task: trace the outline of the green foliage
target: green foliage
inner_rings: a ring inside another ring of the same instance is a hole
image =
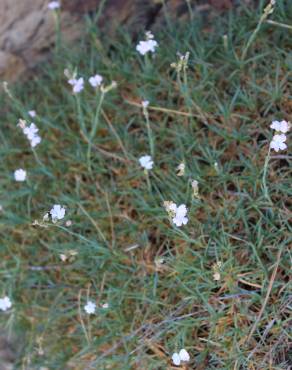
[[[262,181],[265,161],[272,134],[269,125],[273,119],[288,119],[291,114],[291,91],[289,87],[291,30],[264,23],[242,61],[241,54],[264,8],[260,6],[256,13],[245,7],[215,20],[208,31],[195,13],[193,22],[171,23],[169,19],[165,27],[154,33],[159,46],[154,58],[138,56],[135,43],[125,29],[112,38],[88,22],[87,32],[75,49],[61,44],[57,53],[31,80],[10,88],[14,98],[2,96],[0,205],[4,206],[0,216],[0,270],[1,274],[0,295],[8,294],[13,302],[12,312],[0,314],[0,321],[7,330],[20,336],[21,344],[16,368],[38,369],[42,366],[51,369],[169,369],[173,352],[185,347],[191,355],[191,369],[284,369],[288,367],[289,289],[288,283],[291,235],[289,228],[289,165],[292,158],[285,152],[270,157],[267,173],[268,200],[264,195]],[[16,124],[19,118],[29,119],[26,112],[35,108],[38,114],[35,120],[43,140],[33,153],[28,142]],[[189,223],[180,229],[172,225],[163,206],[164,200],[185,203],[189,210]],[[32,225],[34,220],[40,220],[55,203],[67,206],[66,220],[73,220],[70,228],[61,222],[44,227]],[[101,95],[87,84],[88,77],[96,73],[102,74],[106,85],[117,80],[117,87],[106,93],[101,108],[97,110]],[[86,80],[86,89],[75,98],[63,72],[65,68],[74,69]],[[154,167],[147,176],[138,164],[138,157],[149,153],[149,135],[154,146]],[[272,20],[287,24],[291,23],[291,10],[279,1]],[[190,53],[187,71],[178,74],[170,65],[178,60],[177,51]],[[88,317],[83,309],[88,296],[98,304],[97,314]],[[16,183],[13,179],[13,170],[24,167],[28,173],[27,183]],[[149,99],[149,131],[139,103]],[[191,182],[195,178],[199,183],[199,198],[192,197]],[[177,177],[176,168],[183,161],[186,166],[185,176]],[[215,281],[213,275],[218,262],[222,262],[219,281]],[[71,249],[78,253],[63,263],[59,254],[69,255]],[[99,307],[107,301],[109,309]],[[268,301],[259,317],[268,293]]]

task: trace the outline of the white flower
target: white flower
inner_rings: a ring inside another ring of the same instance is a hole
[[[182,349],[178,352],[180,353],[174,353],[172,356],[172,360],[174,364],[174,365],[178,366],[182,363],[180,362],[189,362],[190,360],[190,356],[188,352],[184,349]]]
[[[77,79],[75,78],[70,79],[69,78],[68,83],[73,86],[73,93],[80,93],[84,88],[84,79],[81,77]]]
[[[109,308],[109,304],[107,303],[105,303],[100,306],[104,309],[105,309]]]
[[[86,305],[84,306],[84,310],[85,310],[87,314],[94,314],[96,309],[96,304],[93,302],[92,301],[88,301]]]
[[[28,115],[33,118],[36,117],[36,111],[34,110],[30,110],[29,112],[28,110]]]
[[[30,126],[26,126],[23,130],[23,132],[27,137],[30,140],[34,139],[33,138],[39,130],[38,129],[34,123],[30,123],[32,124]]]
[[[275,150],[277,153],[280,150],[284,150],[288,147],[287,146],[285,143],[286,139],[286,135],[282,134],[275,134],[270,144],[270,148]]]
[[[213,279],[216,281],[219,281],[221,277],[220,272],[216,271],[215,271],[213,275]]]
[[[176,171],[177,169],[177,176],[184,176],[185,172],[185,165],[184,163],[180,163],[177,168]]]
[[[181,361],[180,357],[178,353],[173,353],[172,358],[173,364],[177,366],[179,366],[181,362]]]
[[[197,180],[193,180],[191,184],[193,191],[193,195],[194,197],[198,197],[199,195],[199,185]]]
[[[65,214],[66,211],[64,207],[61,207],[61,205],[54,205],[52,209],[50,211],[51,216],[53,221],[60,220],[64,218]]]
[[[171,201],[165,201],[164,204],[164,206],[166,210],[168,213],[169,217],[171,217],[174,224],[179,227],[188,223],[188,218],[186,217],[187,211],[185,204],[178,206],[173,202]]]
[[[56,10],[56,9],[60,8],[60,2],[58,1],[51,1],[48,5],[48,9],[52,10]]]
[[[145,32],[146,38],[147,40],[154,39],[154,36],[151,31],[147,31]]]
[[[9,297],[5,296],[4,298],[0,298],[0,310],[5,311],[12,307],[12,303]]]
[[[163,204],[166,210],[170,217],[174,217],[177,207],[175,203],[171,201],[164,201],[164,203]]]
[[[23,131],[26,127],[26,121],[22,119],[19,119],[17,126],[21,128]]]
[[[190,356],[188,352],[185,349],[181,349],[179,353],[179,354],[181,361],[186,362],[190,361]]]
[[[145,41],[141,41],[137,44],[136,49],[141,55],[144,55],[149,52],[155,53],[155,48],[158,47],[158,43],[154,40],[154,38],[153,34],[149,31],[147,31],[146,34],[146,39]]]
[[[278,132],[284,133],[284,134],[288,132],[290,128],[290,122],[288,122],[284,120],[280,121],[273,121],[270,127]]]
[[[15,169],[14,175],[15,181],[22,182],[26,180],[26,171],[22,169],[17,169],[16,171]]]
[[[155,52],[155,48],[159,45],[158,44],[155,40],[148,40],[146,41],[141,41],[137,44],[136,49],[141,55],[144,55],[150,52],[154,53]]]
[[[147,108],[149,105],[149,101],[147,100],[145,100],[141,102],[143,108]]]
[[[30,126],[26,126],[26,123],[22,123],[26,121],[24,121],[19,124],[19,126],[22,128],[23,132],[27,137],[30,142],[30,143],[33,148],[38,145],[41,141],[41,137],[36,133],[39,131],[35,124],[33,123],[30,124]]]
[[[31,147],[33,147],[33,148],[38,145],[41,141],[41,137],[39,135],[35,135],[30,141]]]
[[[49,221],[49,213],[47,212],[43,217],[43,222],[45,222]]]
[[[185,225],[188,223],[188,218],[186,217],[187,211],[185,204],[183,204],[177,207],[174,203],[171,210],[176,213],[172,220],[174,224],[178,227],[182,227],[180,226]]]
[[[153,165],[154,163],[151,156],[150,155],[146,155],[139,158],[140,165],[144,168],[144,169],[149,170],[153,168]]]
[[[89,78],[89,82],[92,87],[95,88],[101,85],[102,81],[103,81],[103,77],[101,75],[97,74],[96,75]]]

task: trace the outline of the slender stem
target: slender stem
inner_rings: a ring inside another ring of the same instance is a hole
[[[93,139],[95,136],[97,131],[99,120],[101,109],[104,98],[105,93],[102,91],[99,97],[99,100],[97,106],[93,123],[91,130],[90,135],[88,142],[87,156],[88,168],[90,172],[91,170],[91,155],[92,143]]]
[[[151,128],[150,123],[149,116],[149,112],[148,114],[147,108],[143,110],[143,113],[145,117],[147,130],[149,145],[150,149],[150,153],[153,159],[154,157],[154,139]]]
[[[292,30],[292,26],[287,24],[282,23],[271,20],[266,20],[266,22],[264,22],[272,25],[277,26],[288,29]]]
[[[97,106],[95,114],[95,116],[93,124],[91,131],[90,138],[92,139],[95,135],[98,127],[99,119],[101,108],[104,98],[104,92],[101,92]]]
[[[150,180],[149,173],[146,169],[145,171],[146,179],[149,192],[151,195],[151,184]]]
[[[274,5],[272,2],[272,0],[270,0],[270,2],[265,8],[260,18],[256,28],[255,29],[248,40],[248,41],[242,53],[241,59],[243,62],[246,57],[248,50],[255,39],[260,29],[262,24],[273,11],[274,9]]]
[[[50,177],[52,178],[54,177],[51,172],[48,171],[46,167],[40,159],[35,149],[33,147],[32,150],[34,157],[36,161],[40,166],[45,174]]]
[[[263,172],[262,182],[262,186],[264,195],[265,198],[271,202],[271,200],[269,194],[267,183],[267,176],[268,168],[270,157],[270,148],[269,146],[269,150],[265,160]]]
[[[192,7],[190,2],[191,2],[190,0],[186,0],[187,5],[189,14],[190,14],[190,18],[192,22],[194,18],[194,15]]]
[[[78,94],[76,94],[77,109],[78,119],[81,127],[82,133],[83,131],[84,136],[87,136],[87,132],[85,124],[84,117],[81,107],[81,103],[80,98]]]

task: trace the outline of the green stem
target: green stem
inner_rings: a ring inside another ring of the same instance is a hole
[[[85,124],[84,117],[81,107],[81,103],[80,98],[78,94],[76,94],[77,111],[79,123],[80,123],[81,129],[85,137],[87,137],[87,132]]]
[[[256,28],[255,29],[248,40],[248,41],[242,53],[241,60],[244,61],[246,57],[248,50],[255,39],[260,29],[262,24],[274,10],[274,4],[272,4],[272,0],[270,2],[265,8],[260,18]]]
[[[262,182],[262,186],[264,197],[265,198],[270,202],[272,203],[271,198],[270,200],[269,192],[267,184],[267,176],[268,168],[270,157],[270,147],[269,150],[265,160],[263,172]]]
[[[50,177],[52,178],[54,177],[51,172],[48,171],[46,167],[40,159],[35,149],[33,147],[32,150],[34,157],[36,161],[40,166],[45,174]]]
[[[154,139],[151,128],[150,123],[149,116],[149,112],[148,114],[147,107],[144,111],[144,115],[145,117],[147,130],[149,145],[150,149],[150,153],[152,157],[152,160],[154,157]]]
[[[151,184],[149,176],[149,172],[146,170],[145,169],[146,180],[148,188],[149,193],[151,194]]]
[[[89,136],[87,153],[87,157],[88,167],[89,171],[91,171],[91,156],[92,142],[96,134],[98,126],[101,109],[104,98],[105,93],[102,91],[100,96],[99,99],[97,106],[93,123],[91,131]]]

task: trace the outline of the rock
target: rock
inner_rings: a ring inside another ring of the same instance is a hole
[[[0,0],[0,80],[16,81],[27,69],[35,66],[47,57],[55,42],[55,13],[48,9],[47,3],[51,0]],[[171,17],[188,17],[187,0],[140,0],[109,0],[105,1],[99,0],[61,0],[61,20],[62,38],[68,42],[76,40],[84,28],[83,19],[84,13],[93,15],[103,2],[104,6],[100,20],[100,26],[105,27],[111,38],[114,34],[115,30],[121,24],[126,25],[134,35],[141,30],[153,29],[165,22],[164,10],[168,9]],[[205,11],[213,7],[217,10],[230,8],[235,0],[189,0],[194,12]],[[162,3],[166,4],[164,9]]]
[[[15,348],[13,348],[11,343],[7,338],[7,336],[5,332],[0,328],[0,370],[13,370],[14,366],[15,357]]]
[[[42,60],[45,59],[54,43],[55,37],[55,24],[54,13],[47,8],[47,1],[43,0],[0,0],[0,79],[14,81],[28,69],[33,67]],[[81,20],[82,14],[75,15],[64,9],[61,13],[62,35],[68,41],[75,40],[80,34],[82,25]]]

